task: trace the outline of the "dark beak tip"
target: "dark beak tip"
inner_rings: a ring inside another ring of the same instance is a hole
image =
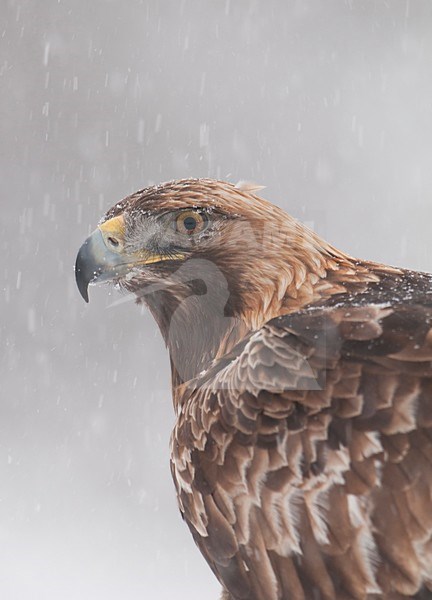
[[[82,276],[81,269],[79,269],[76,265],[75,267],[75,277],[77,286],[80,293],[80,294],[86,303],[89,303],[88,286],[89,285],[85,277]]]
[[[88,238],[81,247],[78,253],[75,264],[75,280],[80,294],[86,303],[89,303],[88,287],[90,282],[94,276],[94,270],[92,264],[92,259],[90,246]]]
[[[89,299],[88,290],[84,289],[80,289],[82,290],[79,290],[82,297],[86,303],[89,303]]]

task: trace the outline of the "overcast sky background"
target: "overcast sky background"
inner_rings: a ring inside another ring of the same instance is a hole
[[[73,266],[78,248],[106,209],[133,190],[173,178],[204,176],[252,180],[267,186],[264,196],[310,224],[335,245],[354,255],[418,269],[432,270],[432,3],[428,0],[121,0],[1,0],[0,77],[1,294],[0,442],[0,597],[10,600],[68,600],[217,599],[218,586],[193,543],[177,511],[168,465],[168,441],[173,420],[166,353],[152,318],[129,302],[115,305],[119,295],[105,287],[90,290],[91,304],[85,305],[75,288]]]

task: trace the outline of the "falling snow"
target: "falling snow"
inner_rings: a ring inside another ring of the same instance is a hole
[[[0,524],[1,598],[58,600],[172,598],[195,600],[218,597],[218,585],[204,563],[177,513],[168,465],[168,440],[174,417],[170,398],[168,357],[151,317],[108,287],[91,290],[91,304],[85,306],[75,288],[73,266],[76,251],[109,206],[137,189],[172,178],[206,176],[265,185],[262,194],[304,221],[330,241],[357,256],[424,270],[432,270],[430,227],[432,219],[432,3],[428,0],[393,2],[363,0],[322,3],[311,0],[272,3],[193,0],[165,3],[156,0],[27,2],[8,0],[2,10],[0,74],[1,96],[2,273],[1,370],[2,403]]]

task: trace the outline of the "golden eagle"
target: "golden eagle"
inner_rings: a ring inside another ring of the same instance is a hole
[[[257,188],[206,179],[186,179],[140,190],[112,207],[80,249],[76,264],[77,285],[86,302],[89,282],[113,281],[149,307],[169,348],[176,423],[171,438],[171,466],[181,513],[204,557],[223,587],[224,600],[343,600],[432,598],[432,275],[357,260],[336,249],[281,210],[257,195]]]

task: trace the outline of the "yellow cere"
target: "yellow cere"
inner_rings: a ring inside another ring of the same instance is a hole
[[[123,215],[119,215],[106,221],[97,227],[101,230],[101,231],[104,236],[109,235],[117,237],[124,238],[125,228],[125,224],[124,220]]]

